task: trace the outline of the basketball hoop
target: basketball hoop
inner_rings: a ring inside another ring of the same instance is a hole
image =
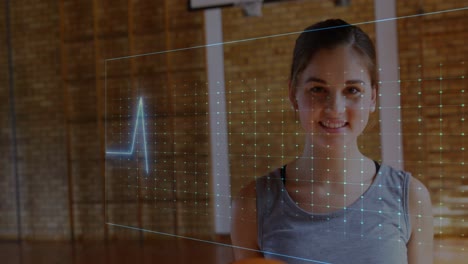
[[[251,17],[252,16],[258,17],[262,16],[262,8],[263,0],[238,0],[238,1],[237,5],[241,7],[245,16]]]
[[[349,6],[351,1],[352,0],[335,0],[335,6]]]

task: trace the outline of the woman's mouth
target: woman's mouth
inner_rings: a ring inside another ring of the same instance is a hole
[[[346,127],[348,124],[349,123],[343,120],[326,120],[324,121],[319,121],[319,124],[325,129],[329,132],[339,132],[340,129]]]

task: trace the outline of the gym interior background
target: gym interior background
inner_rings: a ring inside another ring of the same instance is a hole
[[[246,16],[246,10],[238,6],[228,6],[217,9],[191,8],[187,0],[77,0],[7,1],[0,4],[0,153],[0,257],[10,263],[48,262],[59,263],[102,262],[195,263],[227,263],[233,260],[228,243],[229,201],[243,185],[288,161],[300,152],[302,138],[295,133],[300,130],[287,99],[287,84],[292,51],[297,33],[314,22],[329,18],[340,18],[360,25],[375,41],[377,23],[374,0],[333,1],[329,0],[275,1],[263,3],[260,16]],[[392,82],[399,87],[400,128],[402,159],[397,161],[429,188],[433,203],[436,261],[456,263],[467,257],[468,180],[466,176],[465,95],[467,70],[468,0],[410,0],[395,2],[398,57],[398,78]],[[374,113],[368,127],[359,141],[363,152],[378,160],[382,160],[382,123],[387,122]],[[209,24],[207,13],[215,10],[220,17],[221,45],[204,46],[215,43],[207,40]],[[221,50],[223,78],[210,80],[209,49]],[[217,176],[225,170],[229,182],[217,183]],[[225,111],[217,111],[220,99]],[[222,168],[213,163],[224,160]],[[226,152],[219,156],[219,148]]]

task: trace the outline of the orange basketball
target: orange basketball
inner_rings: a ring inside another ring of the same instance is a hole
[[[232,264],[285,264],[287,263],[277,260],[268,259],[260,258],[247,258],[249,259],[245,259],[233,262]]]

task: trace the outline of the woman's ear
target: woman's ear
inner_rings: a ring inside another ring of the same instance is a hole
[[[297,99],[296,98],[296,93],[295,89],[292,84],[292,82],[290,79],[288,83],[289,93],[289,99],[295,111],[296,110],[298,109]]]

